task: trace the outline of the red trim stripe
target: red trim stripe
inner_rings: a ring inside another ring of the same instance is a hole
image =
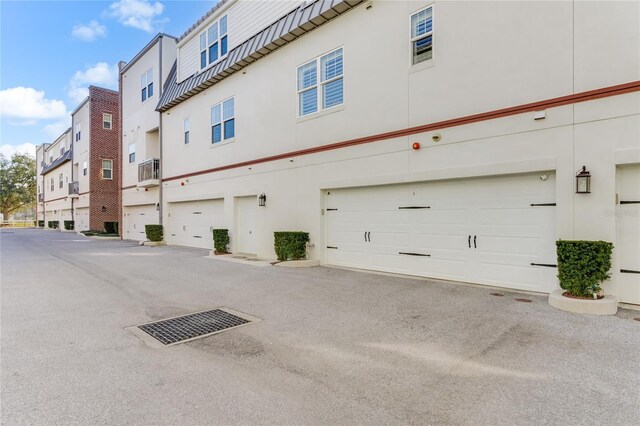
[[[491,111],[403,129],[349,140],[285,153],[226,165],[200,171],[187,173],[162,179],[162,183],[180,179],[263,163],[294,157],[302,156],[374,142],[436,130],[500,118],[528,112],[583,102],[613,96],[640,91],[640,81],[633,82],[592,90],[536,102]]]

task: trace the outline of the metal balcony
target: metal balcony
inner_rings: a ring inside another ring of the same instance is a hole
[[[79,182],[77,181],[73,181],[68,184],[68,193],[71,198],[79,198]]]
[[[137,187],[145,188],[149,187],[158,186],[160,183],[160,159],[148,159],[138,165],[138,182]]]

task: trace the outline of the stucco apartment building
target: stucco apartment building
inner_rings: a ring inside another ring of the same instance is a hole
[[[40,180],[38,188],[38,220],[44,220],[44,226],[48,228],[50,220],[58,220],[62,230],[64,220],[73,220],[75,231],[92,230],[103,230],[106,222],[117,222],[120,203],[120,162],[118,136],[120,132],[119,117],[119,93],[115,91],[95,86],[90,86],[88,95],[71,114],[72,126],[52,144],[44,144],[37,148],[37,172]]]
[[[260,2],[228,0],[222,1],[177,40],[176,61],[159,98],[161,161],[161,217],[167,243],[211,249],[211,228],[229,228],[232,251],[274,259],[273,231],[298,230],[310,232],[309,256],[323,264],[437,278],[547,293],[557,288],[555,244],[556,239],[606,240],[615,243],[612,276],[604,288],[623,302],[640,304],[640,6],[639,2],[450,2],[353,0]],[[591,176],[589,188],[577,184],[582,169]]]

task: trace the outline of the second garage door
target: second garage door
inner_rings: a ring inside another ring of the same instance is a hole
[[[555,176],[551,173],[533,174],[346,189],[328,191],[326,197],[326,258],[328,264],[485,284],[533,291],[548,292],[557,287],[555,244],[556,237]]]
[[[159,224],[159,219],[158,212],[154,203],[149,205],[125,206],[123,210],[124,231],[123,238],[140,241],[145,241],[146,239],[145,225],[150,224]]]
[[[168,243],[173,244],[208,249],[213,249],[212,229],[217,228],[225,228],[224,215],[224,199],[217,199],[215,200],[204,200],[184,202],[169,203],[169,217],[170,221]]]

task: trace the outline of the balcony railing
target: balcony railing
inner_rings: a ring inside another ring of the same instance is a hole
[[[155,186],[159,185],[160,173],[160,159],[150,159],[143,162],[138,165],[138,187],[146,187]]]
[[[68,184],[68,194],[71,196],[79,196],[79,182],[77,181],[73,181]]]

